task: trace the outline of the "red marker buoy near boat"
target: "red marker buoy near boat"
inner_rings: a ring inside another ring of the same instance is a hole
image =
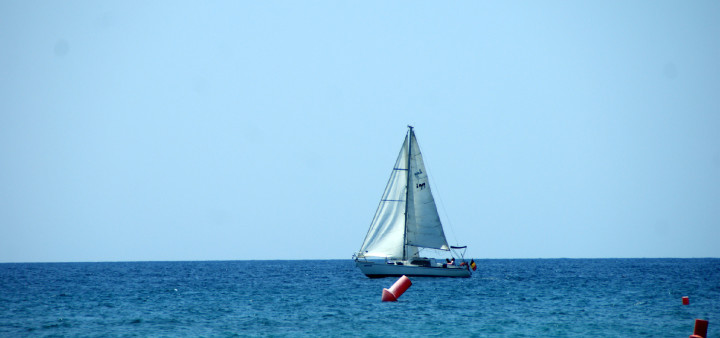
[[[707,336],[708,322],[707,320],[700,319],[696,319],[695,324],[694,331],[693,335],[688,336],[691,338],[706,338]]]
[[[689,305],[689,298],[688,296],[684,296],[683,298],[682,296],[682,304],[685,305]]]
[[[409,278],[404,275],[393,284],[389,290],[384,288],[382,294],[382,302],[391,301],[396,301],[412,284]]]

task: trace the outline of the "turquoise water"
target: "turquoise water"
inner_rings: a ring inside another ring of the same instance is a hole
[[[413,284],[397,303],[381,303],[381,288],[389,288],[397,279],[368,279],[361,274],[350,260],[314,261],[143,262],[0,264],[0,336],[170,335],[175,336],[419,336],[431,335],[521,337],[556,336],[622,337],[686,337],[692,334],[695,317],[709,320],[709,337],[720,337],[720,259],[533,259],[529,260],[478,260],[478,271],[469,279],[411,278]],[[682,296],[690,296],[690,305],[682,306]]]

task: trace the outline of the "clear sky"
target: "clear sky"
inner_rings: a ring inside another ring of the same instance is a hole
[[[409,125],[414,125],[450,243],[469,245],[468,255],[479,258],[720,257],[720,1],[208,1],[47,1],[0,1],[0,262],[72,261],[290,259],[350,258],[362,243]]]

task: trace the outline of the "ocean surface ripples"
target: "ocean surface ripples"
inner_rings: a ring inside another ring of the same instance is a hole
[[[695,317],[710,320],[709,337],[720,337],[720,259],[530,259],[526,260],[478,260],[478,271],[469,279],[412,278],[413,286],[395,303],[380,303],[381,290],[392,285],[396,279],[368,279],[361,274],[350,260],[312,261],[136,262],[90,263],[44,263],[0,264],[0,335],[23,336],[49,335],[88,336],[99,335],[130,336],[164,335],[183,336],[362,336],[370,337],[436,335],[536,337],[589,336],[618,337],[625,336],[682,337],[692,334]],[[690,305],[682,306],[682,296],[690,296]]]

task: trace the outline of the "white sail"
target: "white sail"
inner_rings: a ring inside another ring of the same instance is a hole
[[[407,211],[408,215],[407,226],[407,245],[445,250],[449,250],[449,248],[431,191],[427,175],[422,156],[413,132],[411,130],[410,169],[410,174]]]
[[[366,257],[411,258],[418,256],[418,247],[422,247],[445,250],[449,249],[431,191],[421,153],[413,131],[411,129],[404,142],[379,205],[359,254]]]
[[[379,257],[402,258],[403,254],[405,225],[405,207],[407,191],[407,178],[408,138],[406,137],[374,217],[359,254],[364,256]]]

